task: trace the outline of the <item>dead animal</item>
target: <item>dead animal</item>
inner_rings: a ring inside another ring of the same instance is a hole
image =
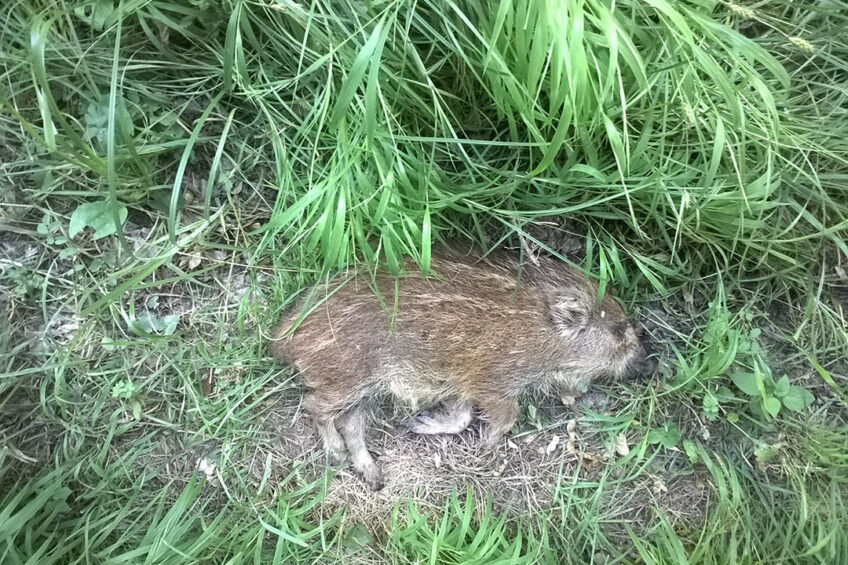
[[[433,255],[431,274],[426,278],[410,264],[404,277],[397,278],[387,273],[361,274],[350,272],[313,289],[313,299],[303,299],[285,314],[275,331],[271,354],[301,371],[307,390],[303,405],[310,412],[330,459],[341,462],[349,452],[353,469],[374,489],[382,488],[381,471],[364,443],[371,409],[387,397],[411,409],[432,408],[415,416],[408,427],[420,434],[447,434],[463,432],[477,413],[482,420],[483,446],[493,448],[512,427],[519,412],[519,396],[528,391],[559,395],[568,404],[595,380],[625,378],[648,372],[646,349],[618,303],[609,294],[598,300],[598,287],[579,271],[555,259],[542,257],[522,265],[508,254],[496,253],[481,260],[448,249]]]

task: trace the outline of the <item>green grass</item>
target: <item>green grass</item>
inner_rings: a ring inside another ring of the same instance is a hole
[[[198,0],[10,1],[0,22],[0,487],[0,561],[14,563],[332,562],[455,563],[588,562],[633,563],[838,563],[848,561],[844,529],[848,438],[848,338],[845,319],[848,253],[848,3],[743,3],[573,0],[314,2]],[[280,399],[297,406],[297,380],[266,357],[268,327],[306,285],[346,265],[375,262],[397,271],[405,255],[428,269],[432,245],[451,240],[550,244],[534,223],[553,216],[563,220],[585,250],[582,266],[654,327],[665,357],[660,379],[610,390],[613,414],[590,418],[590,427],[608,444],[624,433],[630,452],[588,474],[562,463],[547,510],[500,515],[487,500],[465,494],[436,503],[411,496],[375,523],[361,524],[346,509],[323,507],[329,475],[313,476],[316,458],[282,460],[271,447],[289,422],[267,425]],[[669,472],[710,486],[705,520],[686,524],[653,504],[635,527],[626,523],[643,484]],[[775,419],[761,412],[773,388],[753,397],[734,385],[733,375],[759,372],[812,392],[816,403],[797,412],[784,403]],[[191,478],[198,459],[211,449],[218,466],[214,480]],[[187,452],[181,468],[161,453],[167,437]]]

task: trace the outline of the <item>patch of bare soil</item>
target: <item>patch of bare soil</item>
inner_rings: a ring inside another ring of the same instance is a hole
[[[44,264],[52,266],[51,277],[61,277],[63,266],[48,254],[27,229],[0,226],[0,356],[3,360],[4,379],[0,379],[0,456],[15,460],[21,465],[11,465],[8,476],[13,477],[26,473],[32,466],[51,459],[58,438],[64,430],[60,425],[42,419],[42,407],[38,400],[38,391],[31,386],[45,370],[40,367],[51,353],[68,342],[79,328],[80,320],[64,303],[41,295],[46,281]],[[28,375],[27,380],[11,378],[20,374]]]
[[[4,457],[17,462],[9,466],[9,475],[11,479],[26,475],[31,470],[51,460],[55,452],[57,439],[64,430],[56,423],[43,421],[39,416],[42,407],[37,402],[33,402],[22,392],[15,390],[0,400],[0,461]]]

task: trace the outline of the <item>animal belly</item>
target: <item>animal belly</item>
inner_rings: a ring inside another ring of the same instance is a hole
[[[382,366],[379,380],[385,393],[391,396],[396,404],[411,411],[416,411],[434,404],[451,395],[451,390],[446,384],[445,379],[440,378],[431,371],[409,362],[400,362],[396,361]]]

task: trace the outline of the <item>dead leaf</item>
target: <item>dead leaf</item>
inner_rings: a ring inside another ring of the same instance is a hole
[[[595,470],[599,468],[604,460],[603,456],[588,451],[583,453],[583,462],[582,467],[585,471],[590,472]]]
[[[615,452],[621,456],[629,455],[630,451],[627,439],[624,433],[619,433],[615,439]]]
[[[575,445],[576,439],[576,435],[575,431],[576,427],[576,419],[572,419],[567,422],[566,430],[568,435],[568,439],[566,443],[565,449],[566,453],[570,454],[575,453],[576,449]]]
[[[208,397],[212,394],[214,374],[210,371],[207,377],[201,379],[201,383],[202,393],[204,397]]]
[[[549,443],[546,448],[545,451],[546,454],[549,455],[554,451],[559,443],[560,439],[558,435],[554,435]]]

